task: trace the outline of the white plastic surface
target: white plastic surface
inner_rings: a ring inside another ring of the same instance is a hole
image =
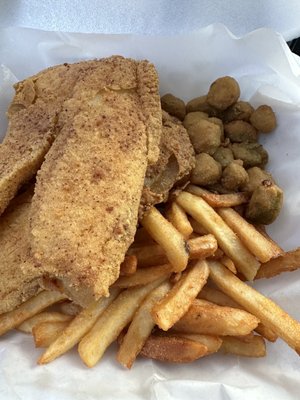
[[[285,202],[283,211],[270,230],[274,238],[287,250],[300,244],[300,190],[299,180],[300,158],[300,70],[297,59],[290,53],[283,39],[271,30],[263,29],[252,33],[241,39],[235,39],[223,25],[215,25],[189,35],[174,37],[110,36],[75,34],[65,34],[22,29],[8,29],[0,31],[0,62],[6,66],[0,68],[0,126],[3,131],[6,122],[4,112],[12,95],[10,85],[16,77],[21,79],[51,65],[116,54],[151,60],[157,67],[160,76],[162,93],[170,91],[186,100],[206,93],[210,83],[217,77],[229,74],[238,79],[241,87],[241,99],[250,100],[255,105],[266,103],[274,108],[278,121],[278,127],[275,132],[261,137],[270,155],[269,168],[285,192]],[[37,366],[36,361],[41,351],[34,348],[32,338],[23,334],[12,332],[0,339],[0,399],[19,400],[79,400],[114,399],[127,400],[140,399],[163,400],[175,399],[204,400],[251,400],[255,399],[294,400],[299,398],[300,388],[300,360],[296,353],[280,340],[273,344],[267,344],[268,356],[262,359],[246,359],[233,356],[214,355],[189,365],[168,365],[144,359],[138,359],[130,372],[125,370],[115,362],[115,346],[108,350],[101,362],[91,370],[84,367],[75,349],[47,366]],[[256,282],[254,286],[276,301],[300,321],[300,270],[273,279]]]

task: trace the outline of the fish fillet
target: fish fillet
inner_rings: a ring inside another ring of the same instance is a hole
[[[37,293],[39,289],[39,271],[33,268],[33,263],[30,254],[30,229],[29,220],[32,191],[27,191],[13,200],[10,205],[0,218],[0,272],[1,276],[0,285],[0,314],[12,310],[25,301]]]
[[[64,101],[72,96],[75,83],[88,70],[92,69],[95,65],[94,61],[82,63],[61,65],[47,69],[15,85],[16,93],[7,113],[8,119],[8,129],[3,142],[0,147],[0,215],[2,213],[23,183],[30,180],[36,173],[43,161],[45,155],[60,129],[57,123],[57,117],[61,110]]]
[[[73,97],[65,102],[58,123],[61,127],[60,132],[49,151],[39,172],[32,204],[31,239],[32,252],[37,266],[45,276],[55,281],[62,290],[73,299],[82,305],[87,298],[98,298],[103,295],[108,295],[108,288],[118,277],[120,264],[123,260],[126,251],[133,240],[136,229],[138,212],[147,164],[158,159],[161,128],[161,113],[158,90],[158,78],[154,66],[145,61],[140,62],[115,56],[107,59],[99,60],[95,69],[76,82],[73,92]]]

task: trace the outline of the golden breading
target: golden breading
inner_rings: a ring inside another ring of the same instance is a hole
[[[29,180],[35,175],[60,128],[57,123],[57,116],[61,109],[64,101],[72,96],[74,84],[86,71],[94,67],[95,61],[80,63],[72,65],[66,64],[47,69],[15,85],[16,93],[7,113],[9,121],[7,133],[0,148],[0,214],[2,213],[23,183]]]
[[[14,309],[20,304],[36,294],[39,289],[38,278],[40,272],[32,268],[33,264],[30,255],[30,248],[29,244],[30,233],[29,218],[32,194],[30,190],[15,198],[4,213],[0,218],[0,273],[1,277],[0,284],[0,314]]]
[[[59,116],[60,133],[50,149],[38,174],[32,206],[31,242],[33,254],[36,264],[45,275],[56,279],[67,295],[82,304],[82,299],[95,298],[108,294],[108,288],[118,277],[120,264],[123,260],[126,251],[133,240],[136,229],[138,210],[148,160],[153,163],[158,155],[159,147],[153,144],[159,143],[161,131],[161,112],[158,91],[158,78],[154,67],[146,61],[139,62],[121,57],[112,57],[97,62],[97,66],[88,74],[77,81],[73,89],[73,97],[64,103],[63,111]]]

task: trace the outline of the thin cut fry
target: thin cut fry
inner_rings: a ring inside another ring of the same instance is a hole
[[[171,288],[170,282],[166,281],[150,293],[143,302],[135,314],[126,334],[123,339],[117,354],[117,359],[119,363],[130,369],[137,356],[143,347],[147,339],[150,335],[155,325],[151,315],[151,311],[153,307]]]
[[[164,298],[153,307],[152,314],[153,319],[160,328],[166,331],[171,327],[185,314],[200,291],[207,281],[209,273],[209,268],[204,260],[200,260],[193,266],[183,273],[182,278],[178,281]]]
[[[266,278],[270,278],[279,274],[283,272],[290,272],[300,268],[300,248],[285,253],[277,258],[273,259],[266,263],[261,265],[260,269],[259,269],[255,279]]]
[[[169,222],[171,222],[174,227],[182,234],[185,239],[188,239],[191,234],[192,234],[193,230],[186,213],[185,212],[176,202],[173,202],[169,207],[166,212],[166,216]]]
[[[204,344],[207,348],[207,355],[217,352],[221,346],[222,342],[224,340],[217,336],[208,335],[194,334],[175,332],[174,335],[178,337],[183,337]]]
[[[235,266],[233,262],[228,256],[224,255],[220,258],[220,262],[229,269],[232,273],[237,274],[237,271]]]
[[[30,299],[22,304],[16,309],[10,312],[4,314],[0,316],[0,336],[12,329],[15,328],[25,321],[38,313],[49,306],[62,300],[66,299],[65,295],[61,293],[52,291],[42,291],[36,296]]]
[[[155,207],[152,207],[143,217],[141,221],[142,224],[157,243],[159,243],[164,250],[169,261],[173,266],[175,272],[179,272],[185,269],[187,265],[188,261],[189,255],[188,247],[181,233],[168,221],[163,217]]]
[[[43,322],[64,321],[69,321],[73,318],[71,316],[61,313],[53,311],[46,311],[38,314],[26,320],[20,325],[17,327],[17,331],[18,330],[25,333],[32,333],[32,329],[34,326]]]
[[[130,276],[134,274],[136,272],[137,268],[137,257],[134,255],[126,255],[124,261],[121,263],[120,268],[120,276]]]
[[[186,338],[173,336],[157,336],[151,335],[147,340],[140,354],[145,357],[161,361],[175,363],[186,363],[191,362],[207,354],[207,347],[203,344],[199,342],[191,340]]]
[[[138,268],[145,267],[151,267],[151,266],[163,264],[169,262],[162,247],[156,244],[151,244],[149,245],[145,245],[141,247],[131,248],[128,253],[135,255],[138,260]],[[190,254],[189,258],[192,259],[207,258],[205,257],[213,256],[217,248],[217,242],[213,235],[209,234],[209,235],[202,236],[189,239],[187,242],[189,249]]]
[[[282,254],[282,250],[276,245],[270,241],[258,231],[256,230],[254,226],[249,223],[234,210],[230,208],[221,208],[217,210],[219,214],[227,224],[237,235],[244,244],[250,251],[253,254],[257,257],[260,262],[264,263],[268,261],[272,258],[277,257]]]
[[[80,342],[78,347],[78,351],[81,358],[88,367],[92,367],[100,360],[108,346],[117,338],[120,333],[128,324],[132,319],[136,311],[145,297],[155,288],[162,283],[164,279],[162,278],[145,286],[124,290],[110,305],[99,318],[89,333],[87,333]]]
[[[216,304],[223,306],[231,307],[240,309],[243,307],[237,303],[231,298],[222,292],[217,289],[212,288],[207,286],[205,286],[201,291],[198,296],[198,297]],[[255,330],[255,331],[268,340],[272,342],[276,341],[278,337],[270,328],[268,328],[261,323],[259,323]]]
[[[215,194],[208,191],[197,186],[189,184],[185,189],[188,192],[194,195],[198,196],[202,198],[210,205],[215,208],[222,207],[232,207],[240,205],[248,202],[250,195],[248,192],[241,192],[229,194]]]
[[[34,326],[32,330],[32,333],[34,338],[35,346],[38,348],[44,347],[43,348],[50,346],[52,342],[56,340],[56,339],[67,326],[68,326],[69,322],[67,321],[50,321],[48,322],[43,322]]]
[[[103,297],[92,303],[86,308],[81,311],[60,334],[51,344],[38,361],[39,364],[44,364],[52,361],[69,350],[78,343],[81,339],[93,326],[99,317],[104,311],[115,299],[119,295],[120,291],[119,289],[110,289],[110,297]]]
[[[226,255],[231,258],[239,271],[249,280],[253,280],[256,274],[260,264],[252,254],[248,250],[234,233],[216,212],[201,198],[186,192],[182,192],[178,196],[176,200],[184,209],[198,221],[211,233],[216,237],[219,245]]]
[[[295,320],[272,301],[255,290],[239,279],[224,267],[223,265],[216,261],[209,261],[210,271],[210,275],[217,286],[223,291],[244,307],[248,311],[257,316],[261,321],[265,325],[271,329],[290,345],[299,355],[300,349],[300,323]]]
[[[223,341],[219,351],[225,354],[229,354],[228,353],[240,356],[253,357],[264,357],[266,354],[266,348],[264,340],[261,336],[255,335],[250,338],[244,339],[244,340],[240,337],[232,337],[228,336],[223,338]]]
[[[195,299],[187,312],[172,328],[180,332],[205,334],[210,335],[230,335],[234,336],[241,335],[247,335],[254,329],[257,327],[259,320],[254,316],[243,310],[229,307],[218,306],[218,305],[205,301],[206,300]]]
[[[170,276],[174,268],[171,264],[166,264],[142,269],[138,269],[136,273],[130,276],[125,277],[125,276],[121,277],[114,283],[114,287],[126,288],[143,285],[147,284],[156,280],[161,277],[165,278]]]

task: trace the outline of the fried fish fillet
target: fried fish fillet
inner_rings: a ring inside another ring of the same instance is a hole
[[[60,129],[57,123],[59,113],[65,100],[72,97],[74,85],[77,80],[95,65],[94,61],[79,63],[71,65],[67,64],[61,65],[47,69],[15,85],[16,94],[9,108],[7,115],[9,120],[7,133],[0,147],[0,215],[2,213],[23,183],[30,180],[36,173],[43,161],[45,155]]]
[[[72,98],[64,102],[63,111],[59,116],[60,132],[49,151],[39,172],[32,204],[31,225],[31,239],[32,253],[36,264],[43,274],[56,282],[66,294],[82,305],[86,299],[95,298],[108,294],[108,288],[118,277],[120,264],[123,260],[126,251],[133,240],[136,229],[138,210],[147,166],[149,162],[155,162],[159,154],[159,144],[161,132],[161,113],[158,89],[158,78],[154,66],[146,61],[139,62],[115,56],[107,59],[99,60],[95,69],[76,82]]]
[[[33,264],[30,254],[30,230],[29,219],[32,194],[32,189],[15,198],[0,218],[0,272],[1,276],[0,285],[0,314],[11,310],[34,295],[39,291],[39,271],[33,268]]]
[[[185,183],[188,179],[191,171],[195,164],[195,153],[188,134],[181,122],[176,118],[171,116],[163,110],[162,115],[162,133],[160,147],[160,153],[158,161],[154,164],[148,166],[146,173],[139,214],[140,216],[153,205],[166,201],[168,199],[169,191],[176,185]]]

